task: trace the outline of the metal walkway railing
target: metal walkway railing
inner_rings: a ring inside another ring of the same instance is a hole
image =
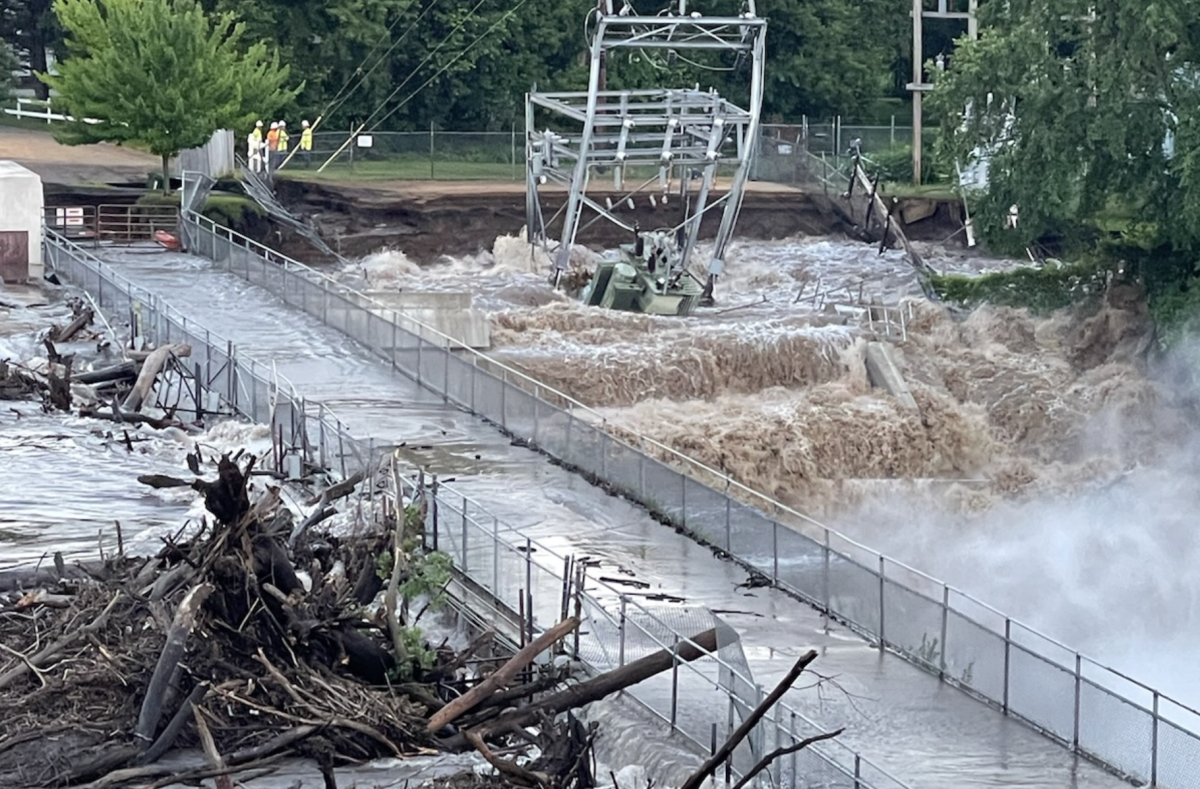
[[[623,430],[633,444],[613,433],[606,418],[567,395],[427,327],[322,274],[193,213],[185,217],[191,249],[354,338],[426,388],[453,403],[492,422],[573,469],[609,485],[700,540],[725,550],[732,558],[879,644],[1093,761],[1133,779],[1172,789],[1190,789],[1200,768],[1200,713],[1008,616],[968,594],[870,548],[658,441]],[[437,337],[443,348],[422,337]]]
[[[322,407],[314,414],[290,380],[240,355],[232,342],[189,319],[163,299],[133,283],[97,257],[51,230],[43,237],[49,263],[60,276],[94,294],[101,309],[122,315],[140,305],[146,335],[155,343],[184,342],[192,346],[191,362],[210,372],[202,380],[232,408],[251,421],[268,424],[282,435],[281,442],[310,462],[339,468],[343,477],[361,468],[372,471],[380,466],[381,455],[373,441],[355,437],[333,412]],[[541,622],[556,619],[558,595],[566,580],[554,567],[533,561],[532,556],[552,557],[557,565],[565,558],[489,513],[483,506],[443,484],[432,491],[427,525],[432,545],[451,554],[459,570],[513,612],[525,610],[550,612]],[[660,648],[675,649],[697,632],[680,632],[652,610],[632,600],[607,583],[589,578],[587,583],[620,603],[616,611],[592,594],[583,594],[590,636],[580,652],[583,661],[604,670]],[[638,703],[692,743],[702,755],[709,748],[709,725],[680,720],[678,687],[683,675],[694,687],[721,694],[730,711],[720,710],[720,718],[731,721],[762,700],[762,689],[739,667],[714,654],[708,660],[720,670],[716,680],[692,664],[676,664],[669,679],[675,691],[667,699],[637,692],[630,694]],[[857,752],[833,739],[802,751],[793,759],[778,763],[772,771],[780,789],[912,789]],[[756,760],[766,746],[773,749],[825,731],[819,724],[782,703],[758,727],[751,739]],[[408,479],[399,478],[400,492],[411,500],[427,493]],[[548,589],[553,593],[534,596],[534,589]]]

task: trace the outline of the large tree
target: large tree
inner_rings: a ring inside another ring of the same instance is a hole
[[[1104,212],[1137,211],[1159,231],[1159,239],[1181,248],[1200,248],[1200,0],[993,0],[980,8],[981,36],[977,42],[961,44],[948,71],[939,79],[928,106],[932,117],[940,117],[943,153],[962,164],[984,153],[989,161],[989,189],[977,215],[986,230],[1022,245],[1046,232],[1068,231]],[[1019,206],[1019,228],[1002,229],[1009,205]]]
[[[541,90],[581,90],[587,85],[587,41],[585,21],[597,0],[289,0],[201,0],[209,10],[233,12],[246,21],[248,38],[276,41],[285,59],[308,83],[296,107],[310,118],[326,109],[348,81],[354,89],[326,120],[327,127],[345,128],[349,122],[392,112],[382,128],[393,130],[427,129],[431,123],[450,129],[506,130],[523,122],[523,96],[535,82]],[[896,69],[903,71],[910,29],[904,0],[758,0],[758,13],[768,20],[768,61],[764,113],[794,119],[807,115],[853,114],[863,110],[871,99],[893,91]],[[659,84],[712,86],[741,101],[749,73],[738,59],[685,52],[647,56],[615,52],[609,62],[609,87],[618,88]],[[688,5],[707,13],[737,15],[743,8],[742,0],[707,0]],[[639,11],[652,14],[675,4],[660,0],[633,1]]]
[[[205,144],[218,128],[244,128],[292,100],[298,91],[286,88],[290,69],[280,64],[278,55],[262,42],[243,47],[243,26],[227,14],[210,19],[194,0],[55,0],[54,9],[64,30],[68,57],[60,64],[58,76],[40,75],[61,97],[61,102],[76,121],[55,134],[68,145],[104,141],[141,144],[163,159],[164,189],[169,189],[168,163],[181,150]]]
[[[53,0],[0,0],[0,38],[12,46],[22,65],[36,72],[45,72],[49,70],[49,51],[61,42],[60,33],[51,8]],[[39,98],[48,98],[48,86],[38,81],[36,88]]]
[[[0,40],[0,104],[7,104],[12,95],[12,90],[14,86],[13,73],[19,66],[18,58],[13,47],[4,41]]]

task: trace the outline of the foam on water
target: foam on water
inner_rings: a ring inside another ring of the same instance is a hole
[[[1200,626],[1200,577],[1189,570],[1200,558],[1200,545],[1185,522],[1199,495],[1190,459],[1195,433],[1184,393],[1145,373],[1146,323],[1126,293],[1089,314],[1040,318],[1008,308],[982,308],[960,321],[936,306],[918,306],[908,341],[897,348],[920,412],[909,412],[868,384],[862,362],[863,344],[854,328],[816,312],[818,304],[796,296],[838,290],[890,303],[920,297],[914,274],[902,255],[840,240],[804,239],[733,243],[718,288],[719,307],[685,320],[600,311],[561,298],[544,280],[549,266],[517,238],[496,247],[540,264],[540,271],[508,267],[481,278],[492,262],[478,256],[407,274],[415,286],[469,288],[492,317],[496,355],[599,408],[612,428],[654,437],[794,506],[835,521],[844,531],[948,581],[1084,651],[1200,705],[1186,634]],[[921,250],[937,270],[976,273],[1010,267],[1012,262],[932,249]],[[711,248],[701,246],[696,266],[702,268]]]

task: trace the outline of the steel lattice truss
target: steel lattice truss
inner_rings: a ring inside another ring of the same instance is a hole
[[[681,0],[656,16],[638,15],[627,6],[614,13],[613,0],[602,0],[590,46],[591,68],[587,92],[531,92],[526,99],[527,215],[530,236],[545,241],[547,223],[541,209],[542,185],[567,186],[565,201],[551,220],[563,215],[561,242],[555,263],[556,279],[567,266],[570,246],[575,242],[585,206],[604,219],[633,232],[633,226],[613,212],[611,196],[602,203],[588,196],[590,186],[621,194],[618,205],[645,191],[679,192],[683,200],[682,222],[674,228],[681,266],[686,266],[694,249],[703,215],[718,208],[722,213],[706,290],[707,297],[724,266],[723,259],[737,219],[758,134],[763,87],[766,21],[756,16],[754,0],[747,0],[739,16],[708,16],[687,9],[687,0]],[[704,51],[731,52],[749,67],[749,108],[740,108],[713,91],[679,88],[620,91],[602,89],[604,55],[612,50]],[[564,133],[535,128],[535,110],[548,110]],[[719,166],[723,177],[732,169],[732,178],[720,198],[711,199]]]

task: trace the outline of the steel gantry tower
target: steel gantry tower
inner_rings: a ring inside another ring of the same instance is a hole
[[[678,0],[651,15],[635,11],[628,1],[600,0],[590,34],[590,78],[587,92],[530,92],[526,99],[527,227],[531,240],[547,241],[547,225],[562,217],[561,241],[554,262],[556,284],[568,265],[569,251],[581,227],[585,207],[597,214],[588,223],[604,219],[635,233],[637,228],[613,211],[640,193],[657,190],[665,198],[678,188],[681,221],[670,228],[676,266],[686,267],[696,244],[702,219],[709,211],[720,208],[722,213],[704,293],[710,301],[715,280],[724,270],[724,256],[740,211],[749,169],[757,145],[763,90],[766,22],[756,15],[755,0],[745,0],[737,15],[711,16],[688,8],[688,0]],[[737,67],[731,73],[749,73],[748,107],[742,109],[714,92],[696,87],[609,91],[604,83],[607,54],[629,49],[650,58],[665,51],[669,57],[687,57],[701,51],[730,53]],[[567,186],[565,201],[547,223],[541,208],[542,194],[560,197]],[[611,180],[611,195],[602,201],[588,197],[589,188],[600,179]],[[713,199],[719,168],[722,181],[730,178],[723,194]],[[547,124],[538,129],[538,114]],[[554,192],[541,187],[554,184]]]

